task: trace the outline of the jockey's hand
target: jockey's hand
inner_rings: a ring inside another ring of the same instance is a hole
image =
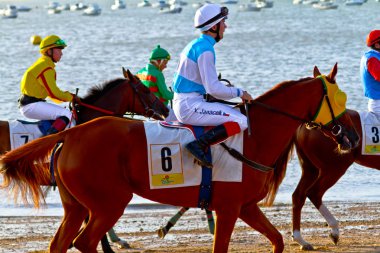
[[[244,102],[251,103],[253,100],[252,96],[246,91],[243,91],[243,96],[242,94],[241,98],[243,101]]]
[[[77,104],[81,101],[79,96],[78,96],[74,94],[72,94],[73,96],[72,102]]]

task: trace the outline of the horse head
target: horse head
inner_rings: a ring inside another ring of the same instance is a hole
[[[123,75],[126,79],[130,83],[134,90],[140,100],[141,105],[143,105],[145,111],[142,115],[147,117],[151,117],[158,120],[163,120],[167,117],[169,113],[169,109],[150,91],[148,87],[147,87],[141,83],[140,79],[135,76],[127,69],[122,68]]]
[[[131,74],[131,71],[122,69],[126,78],[119,78],[91,88],[86,96],[82,98],[80,102],[75,106],[78,117],[77,123],[82,123],[101,116],[113,116],[122,117],[127,112],[153,118],[159,120],[164,119],[168,114],[168,109],[148,88],[144,86],[138,78]]]
[[[324,84],[325,92],[324,100],[321,105],[321,107],[316,117],[316,121],[318,121],[317,119],[322,119],[322,123],[321,128],[323,133],[334,140],[338,143],[338,150],[341,152],[347,152],[357,147],[359,143],[359,137],[353,125],[353,123],[348,113],[346,113],[346,103],[347,97],[345,93],[339,89],[336,82],[337,66],[337,62],[327,76],[322,76],[317,66],[315,66],[313,72],[314,78],[320,78]],[[323,112],[323,106],[325,106],[325,112]],[[327,119],[323,123],[323,118]]]

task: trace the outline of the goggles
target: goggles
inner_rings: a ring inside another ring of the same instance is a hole
[[[53,45],[59,47],[65,47],[66,45],[65,41],[61,39],[58,40],[52,44],[48,45],[45,46],[40,49],[42,49],[53,46]]]
[[[221,18],[225,18],[226,20],[229,11],[227,7],[221,7],[221,9],[220,13],[204,23],[195,27],[196,28],[201,28],[206,26],[212,23]]]
[[[376,39],[371,42],[371,46],[373,46],[377,43],[380,43],[380,37]]]
[[[54,43],[55,45],[60,46],[66,46],[66,44],[64,40],[60,39]]]

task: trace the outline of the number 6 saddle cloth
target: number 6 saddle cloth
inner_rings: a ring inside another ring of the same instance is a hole
[[[145,121],[144,125],[147,142],[150,188],[153,189],[170,188],[201,185],[202,168],[199,165],[194,163],[194,157],[186,150],[185,145],[195,139],[193,131],[185,125],[175,125],[165,122]],[[211,148],[212,161],[214,166],[212,170],[212,181],[242,182],[242,163],[229,155],[221,145],[213,145]],[[240,152],[243,153],[243,135],[242,133],[229,138],[225,142],[226,144]]]
[[[362,154],[365,155],[380,155],[380,115],[378,115],[372,112],[365,111],[363,112],[359,112],[360,117],[361,121],[362,131]]]

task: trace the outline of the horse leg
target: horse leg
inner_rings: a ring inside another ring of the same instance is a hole
[[[317,180],[319,172],[318,170],[308,159],[302,152],[298,152],[298,155],[302,170],[302,175],[300,180],[295,190],[292,195],[292,205],[293,203],[292,212],[292,239],[300,245],[300,249],[305,250],[313,250],[313,246],[311,244],[304,240],[301,234],[301,213],[307,197],[308,190],[313,183]]]
[[[348,167],[344,168],[334,167],[336,168],[326,166],[324,171],[322,170],[318,179],[312,186],[308,191],[308,197],[313,204],[325,219],[331,229],[330,235],[329,235],[331,239],[336,246],[339,240],[339,224],[338,222],[329,210],[323,203],[322,199],[327,190],[331,188],[345,173]],[[331,172],[332,168],[334,171],[334,173]]]
[[[284,251],[284,243],[283,238],[281,234],[270,222],[265,215],[257,205],[257,203],[253,203],[243,208],[242,209],[239,217],[251,227],[267,237],[271,241],[273,249],[273,253],[280,253]],[[218,224],[218,219],[217,222]]]
[[[213,253],[227,253],[231,236],[237,219],[239,214],[238,208],[231,208],[227,209],[225,207],[221,209],[215,209],[217,219],[216,220],[216,225],[213,246]]]
[[[56,181],[59,188],[59,192],[61,197],[62,203],[64,210],[64,214],[63,219],[54,237],[50,243],[49,252],[53,253],[55,252],[59,253],[66,252],[70,246],[75,237],[77,236],[80,229],[81,225],[88,213],[87,209],[82,206],[66,189],[62,184],[58,175],[56,173]]]
[[[182,207],[167,223],[166,226],[159,228],[157,231],[159,238],[163,239],[169,231],[176,223],[189,209],[188,207]]]
[[[100,206],[93,207],[89,207],[90,211],[90,215],[89,222],[85,226],[83,230],[74,241],[74,245],[79,251],[89,253],[97,253],[96,249],[98,244],[101,239],[112,227],[122,215],[126,206],[132,198],[134,194],[130,193],[121,197],[119,202],[112,202],[112,205],[107,203],[106,199],[105,201],[99,200]]]
[[[112,227],[108,232],[108,235],[111,241],[112,242],[116,244],[117,244],[118,248],[121,249],[130,249],[131,247],[128,243],[128,242],[118,237],[116,233]],[[104,238],[107,239],[107,237]],[[103,242],[103,239],[102,240]],[[103,250],[104,252],[104,249]]]

